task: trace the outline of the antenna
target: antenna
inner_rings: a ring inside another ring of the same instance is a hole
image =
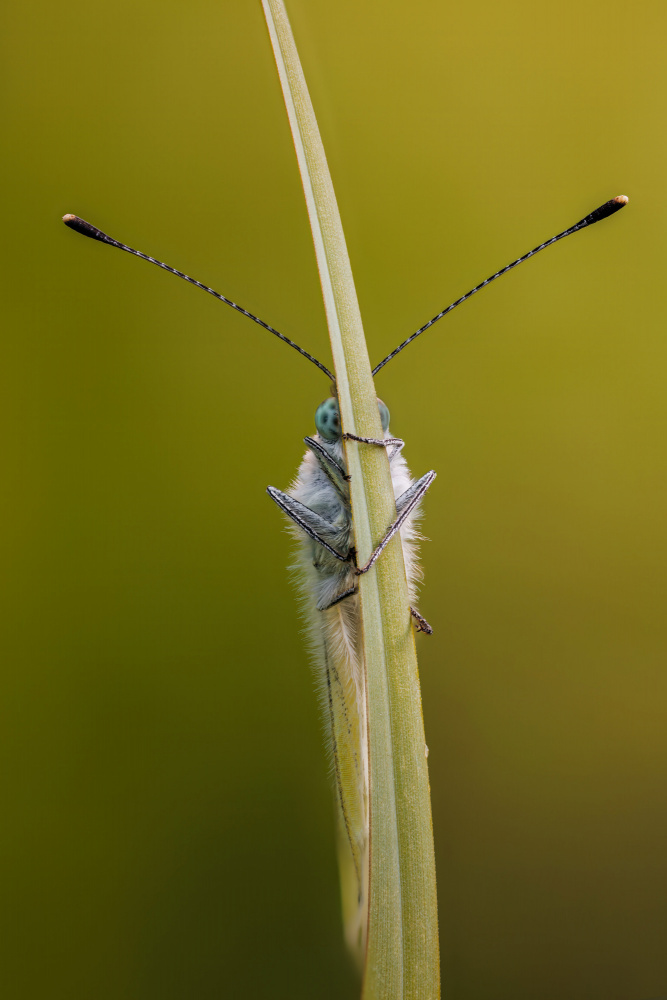
[[[63,222],[70,228],[83,235],[122,250],[158,266],[208,293],[250,319],[297,351],[315,365],[329,378],[335,382],[334,375],[319,361],[294,342],[259,318],[220,293],[192,278],[180,271],[156,259],[130,247],[114,239],[84,220],[72,214],[66,214],[63,218]]]
[[[628,203],[628,197],[621,195],[605,203],[574,225],[531,250],[486,279],[444,309],[404,341],[374,368],[372,373],[373,377],[390,361],[414,340],[442,318],[490,283],[541,251],[567,236],[614,214]]]

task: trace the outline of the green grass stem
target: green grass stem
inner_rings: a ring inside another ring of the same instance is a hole
[[[418,671],[401,544],[396,536],[371,571],[360,577],[361,608],[368,705],[371,834],[368,928],[363,990],[363,1000],[433,1000],[440,996],[437,909],[430,794]],[[382,437],[374,384],[341,220],[317,123],[283,0],[262,0],[299,164],[313,236],[331,342],[343,431],[366,437]],[[389,465],[385,449],[348,441],[346,445],[358,563],[364,564],[396,515]]]

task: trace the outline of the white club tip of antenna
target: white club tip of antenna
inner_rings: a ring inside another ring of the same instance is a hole
[[[619,195],[614,198],[614,202],[618,204],[623,206],[627,204],[629,200],[627,196],[623,195]]]
[[[66,223],[70,222],[76,218],[76,216],[72,214],[66,214],[62,217],[62,221]]]

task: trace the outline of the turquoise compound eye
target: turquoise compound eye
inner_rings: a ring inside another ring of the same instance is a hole
[[[318,433],[327,441],[338,441],[341,437],[341,425],[338,401],[335,397],[330,397],[317,408],[315,416],[315,422]],[[378,399],[378,407],[381,419],[382,428],[384,432],[388,430],[390,419],[389,410],[382,400]]]
[[[337,399],[332,396],[318,406],[315,416],[315,423],[319,435],[328,441],[333,442],[341,439],[341,425],[339,408]]]
[[[382,400],[378,399],[378,406],[380,414],[382,427],[383,431],[387,431],[389,427],[390,417],[390,413],[387,407]]]

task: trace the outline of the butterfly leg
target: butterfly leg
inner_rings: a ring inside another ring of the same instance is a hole
[[[318,606],[318,611],[325,611],[333,607],[348,597],[357,594],[358,590],[356,586],[354,586],[337,595],[330,603],[323,606]]]
[[[345,502],[349,504],[349,487],[347,487],[351,477],[347,474],[345,470],[330,454],[319,441],[309,437],[305,437],[304,442],[313,453],[321,468],[341,497]]]
[[[436,473],[432,471],[423,476],[405,492],[410,494],[408,501],[402,504],[400,512],[396,519],[387,531],[385,535],[370,557],[367,563],[362,567],[355,568],[355,574],[360,575],[367,572],[375,563],[391,539],[400,529],[424,495],[426,491],[436,477]],[[397,501],[397,506],[405,495],[404,493]]]
[[[379,439],[375,438],[360,437],[350,433],[343,434],[343,439],[357,441],[363,443],[385,447],[392,447],[395,449],[388,455],[390,463],[396,455],[400,453],[405,443],[402,439],[394,438]]]
[[[353,552],[342,553],[335,548],[333,544],[339,539],[340,529],[291,496],[269,485],[267,492],[284,513],[308,535],[341,562],[347,562],[351,560]]]
[[[410,607],[411,616],[415,618],[416,622],[416,630],[428,635],[433,635],[433,629],[430,625],[416,609]],[[357,587],[351,587],[334,598],[329,604],[322,606],[318,606],[317,610],[322,611],[328,610],[341,602],[348,597],[358,593]]]
[[[346,440],[352,440],[363,443],[372,444],[385,447],[395,445],[403,447],[405,442],[401,439],[395,438],[389,438],[383,439],[363,437],[355,435],[351,433],[345,433],[341,436]]]
[[[411,607],[410,610],[412,617],[414,617],[417,623],[416,627],[417,631],[422,632],[429,635],[433,634],[433,629],[427,621],[421,616],[417,610]]]

